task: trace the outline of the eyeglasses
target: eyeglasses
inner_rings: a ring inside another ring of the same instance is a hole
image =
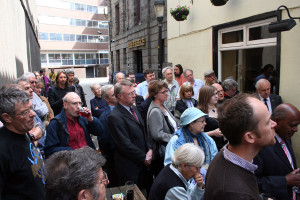
[[[30,84],[36,84],[38,82],[34,81],[30,81]]]
[[[81,107],[83,103],[81,102],[65,102],[71,104],[75,106],[77,106],[79,104]]]
[[[200,123],[199,122],[203,124],[204,123],[207,121],[204,119],[202,120],[197,120],[193,121],[196,123]]]
[[[135,91],[134,91],[132,92],[131,92],[127,94],[129,97],[133,97],[135,94],[136,96]]]
[[[27,109],[22,112],[18,114],[13,114],[15,115],[19,115],[23,117],[25,117],[29,115],[31,110],[32,111],[35,109],[32,107],[28,109]]]
[[[166,91],[157,92],[163,94],[169,93],[168,92],[168,90],[164,90]]]
[[[103,177],[101,181],[96,184],[101,184],[104,183],[102,184],[107,185],[109,182],[109,180],[106,172],[103,171]]]

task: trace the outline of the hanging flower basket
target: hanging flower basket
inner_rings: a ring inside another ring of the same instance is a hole
[[[228,1],[229,0],[210,0],[213,5],[216,6],[221,6],[225,5]]]
[[[174,9],[171,8],[170,11],[171,14],[176,21],[182,21],[187,20],[187,16],[189,15],[189,10],[190,8],[186,6],[179,6],[179,5]]]

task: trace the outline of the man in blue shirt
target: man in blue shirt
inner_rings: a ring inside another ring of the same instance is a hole
[[[140,95],[141,97],[142,95],[145,100],[149,95],[148,94],[148,85],[150,81],[155,80],[155,75],[153,71],[154,70],[148,69],[147,68],[144,72],[144,76],[146,80],[139,84],[136,88],[136,94]]]
[[[194,95],[191,97],[197,100],[198,98],[198,96],[200,89],[204,84],[204,82],[202,80],[198,79],[194,79],[193,72],[194,71],[190,69],[186,69],[183,74],[187,81],[185,82],[189,82],[193,87]],[[180,88],[178,91],[177,97],[178,99],[180,98],[179,95]]]

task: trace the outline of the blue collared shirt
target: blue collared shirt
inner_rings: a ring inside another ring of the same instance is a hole
[[[143,82],[138,85],[137,84],[136,90],[136,94],[139,94],[137,95],[143,96],[144,99],[146,99],[146,95],[148,94],[148,83],[147,81],[143,81]]]
[[[195,81],[193,87],[194,95],[191,97],[197,100],[198,98],[198,96],[200,89],[204,84],[204,82],[202,80],[198,79],[194,79]],[[180,98],[179,94],[180,90],[180,87],[177,94],[177,98],[179,99]],[[185,83],[188,82],[187,80]]]
[[[229,161],[249,171],[253,173],[253,175],[255,171],[258,167],[257,165],[253,164],[253,161],[249,162],[246,160],[240,157],[228,150],[228,145],[226,145],[223,152],[224,158]]]

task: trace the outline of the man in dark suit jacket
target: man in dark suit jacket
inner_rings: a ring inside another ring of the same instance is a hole
[[[116,173],[118,177],[118,181],[119,185],[124,185],[126,181],[133,181],[141,188],[146,187],[143,185],[145,178],[145,168],[151,164],[152,156],[152,152],[151,145],[148,138],[143,121],[138,111],[135,106],[131,106],[135,103],[135,89],[130,81],[126,80],[122,80],[121,82],[115,85],[115,95],[118,102],[114,109],[109,116],[108,125],[115,147],[115,153],[114,157]]]
[[[275,134],[276,141],[275,145],[266,147],[262,149],[258,155],[254,158],[254,163],[258,165],[258,168],[255,172],[258,182],[260,192],[268,194],[271,196],[276,198],[276,200],[292,200],[294,195],[291,189],[295,186],[300,186],[300,174],[296,174],[300,171],[297,167],[295,156],[292,146],[291,142],[291,138],[294,133],[298,131],[298,126],[300,123],[300,113],[297,108],[290,104],[281,104],[274,110],[272,114],[272,118],[277,124],[275,128],[276,136]]]
[[[275,94],[271,94],[270,92],[271,90],[271,86],[270,82],[266,79],[261,79],[257,81],[255,86],[258,94],[259,99],[267,106],[270,113],[272,114],[272,112],[278,105],[282,103],[282,100],[280,96]]]

